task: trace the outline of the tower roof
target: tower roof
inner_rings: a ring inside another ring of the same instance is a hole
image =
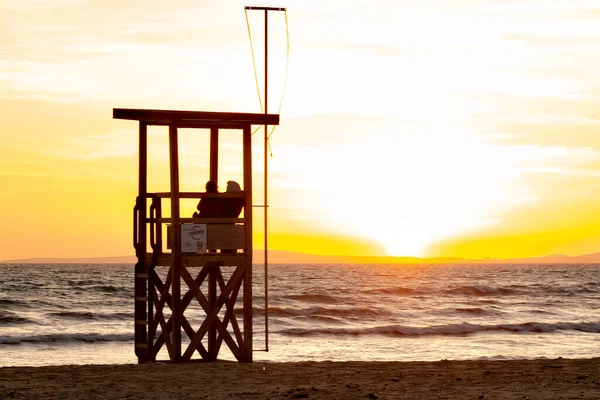
[[[113,108],[113,119],[135,120],[146,123],[149,125],[176,125],[182,127],[222,126],[224,128],[237,125],[279,125],[279,114],[241,113],[217,112],[195,111],[161,110],[137,109],[131,109]]]

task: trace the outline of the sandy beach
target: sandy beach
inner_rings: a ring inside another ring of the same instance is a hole
[[[185,364],[51,366],[47,367],[9,367],[0,369],[0,398],[33,399],[273,399],[300,398],[323,399],[588,399],[600,399],[600,358],[588,359],[559,359],[549,360],[471,361],[407,362],[321,362],[240,364],[228,362]]]

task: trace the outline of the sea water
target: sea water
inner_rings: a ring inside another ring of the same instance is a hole
[[[600,357],[600,265],[343,265],[269,265],[269,352],[265,352],[264,279],[261,265],[254,265],[254,359],[258,361],[347,361],[354,360],[399,361],[455,359],[576,358]],[[0,264],[0,366],[135,363],[133,336],[133,265],[46,265]],[[219,356],[225,359],[234,358],[224,345]]]

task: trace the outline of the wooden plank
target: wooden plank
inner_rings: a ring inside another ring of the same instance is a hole
[[[119,108],[113,108],[113,119],[119,119],[132,120],[161,123],[175,126],[179,123],[199,123],[203,122],[214,123],[221,123],[225,124],[229,123],[263,125],[279,125],[279,115],[275,114],[242,113],[220,112],[189,111],[171,110],[131,109]]]
[[[244,264],[247,259],[247,254],[227,254],[223,255],[219,253],[206,253],[204,254],[182,254],[180,263],[182,267],[191,268],[228,266],[235,267]],[[172,255],[168,253],[164,253],[157,257],[157,266],[170,266]],[[146,259],[151,259],[152,255],[151,253],[146,253]]]
[[[231,315],[231,322],[233,330],[237,340],[238,347],[243,348],[243,339],[239,325],[236,317],[234,307],[235,309],[235,300],[231,305],[232,312]],[[218,285],[219,283],[220,290],[224,290],[225,285],[223,277],[219,268]],[[236,300],[237,298],[237,292],[236,294]]]
[[[170,295],[168,292],[172,276],[169,272],[166,277],[164,286],[157,273],[153,272],[152,280],[159,291],[160,296],[157,304],[156,305],[156,313],[154,317],[152,337],[155,336],[158,325],[160,324],[161,328],[161,334],[152,347],[152,351],[151,358],[155,358],[163,343],[166,345],[170,359],[173,359],[173,347],[172,342],[169,337],[171,329],[170,330],[171,325],[164,320],[163,308],[166,302],[172,309],[172,300]]]
[[[228,346],[230,350],[234,355],[238,361],[242,362],[246,359],[246,355],[244,354],[243,347],[239,347],[237,343],[233,339],[230,333],[226,329],[229,322],[234,311],[233,305],[230,307],[228,307],[222,322],[219,327],[219,336],[218,341],[216,347],[217,354],[221,345],[222,341],[225,341]],[[241,284],[237,286],[228,302],[235,304]],[[234,332],[235,334],[235,327]]]
[[[207,249],[245,249],[245,230],[243,225],[233,225],[207,224]]]
[[[188,291],[183,297],[181,303],[181,310],[180,321],[186,335],[191,339],[196,333],[187,320],[184,314],[186,309],[194,296],[189,288]],[[160,347],[171,332],[170,328],[172,325],[172,316],[166,323],[162,320],[163,331],[157,342],[158,348],[157,346],[155,354],[160,350]],[[196,348],[204,360],[210,358],[208,351],[204,347],[200,341]],[[194,281],[199,288],[206,277],[208,269],[203,269]],[[168,305],[171,306],[172,304],[171,298],[167,292],[163,292],[166,294],[165,299]],[[189,274],[186,269],[181,269],[183,275]],[[171,351],[169,348],[170,342],[167,341],[167,349],[171,355]],[[163,290],[161,287],[161,293]]]
[[[182,314],[183,314],[194,297],[195,297],[194,292],[190,287],[190,281],[185,281],[188,286],[188,290],[182,298],[181,305],[182,310]],[[203,268],[198,274],[193,283],[194,287],[200,288],[200,287],[208,275],[211,269],[207,268]],[[189,324],[183,315],[182,322],[182,326],[188,337],[191,341],[194,336],[196,332]],[[210,355],[202,343],[203,342],[198,342],[196,349],[204,360],[209,360],[211,359]],[[189,273],[187,269],[183,269],[183,275]],[[188,277],[184,276],[184,280]]]
[[[185,317],[183,317],[182,320],[182,326],[187,335],[190,339],[195,335],[195,331],[189,323]],[[209,360],[211,359],[210,355],[208,351],[201,342],[199,344],[198,342],[196,349],[204,360]]]
[[[235,310],[233,310],[231,316],[231,322],[232,328],[236,337],[237,342],[240,349],[243,349],[243,341],[244,341],[239,324],[238,323],[237,318],[235,314]]]
[[[179,195],[180,198],[194,199],[207,198],[245,198],[244,190],[240,192],[221,192],[217,193],[199,192],[180,192]],[[171,192],[156,192],[154,193],[148,193],[147,196],[149,198],[156,196],[160,198],[171,198]]]
[[[198,274],[196,278],[191,282],[188,277],[189,273],[186,269],[182,269],[182,276],[188,287],[188,289],[181,301],[182,315],[183,314],[195,296],[195,291],[190,286],[190,285],[196,288],[200,288],[202,284],[208,275],[211,269],[207,268],[203,268]],[[195,332],[183,315],[182,322],[182,326],[190,339],[191,340],[195,334]],[[199,342],[196,348],[199,352],[203,359],[207,360],[211,358],[201,342]]]
[[[166,346],[169,357],[172,361],[173,357],[173,345],[169,335],[170,335],[170,331],[169,327],[172,325],[168,323],[172,320],[169,318],[169,322],[165,322],[164,317],[160,318],[161,333],[154,344],[152,348],[152,358],[155,359],[163,344]]]
[[[245,241],[244,236],[244,227],[241,225],[235,225],[231,223],[223,224],[212,223],[215,218],[204,218],[200,219],[194,219],[192,223],[201,224],[207,224],[207,231],[208,249],[243,249]],[[172,234],[173,225],[167,225],[167,249],[172,249],[172,244],[170,238]],[[189,218],[180,218],[179,220],[184,222]],[[245,222],[243,218],[235,218],[241,222]],[[210,223],[204,222],[197,222],[198,220],[205,221],[210,221]],[[170,218],[160,218],[163,220],[170,220]]]
[[[147,310],[148,320],[151,322],[148,330],[148,337],[147,341],[149,345],[149,361],[155,361],[157,352],[153,352],[153,343],[156,330],[156,326],[154,323],[154,296],[156,295],[152,280],[152,272],[156,277],[155,270],[158,257],[162,252],[162,225],[158,223],[154,222],[154,226],[150,225],[150,229],[155,229],[155,245],[153,248],[153,252],[148,271],[148,280],[147,285],[149,289],[148,294]],[[156,201],[153,197],[152,201],[157,203],[153,217],[162,217],[162,201],[159,197]]]
[[[154,271],[152,278],[153,285],[158,289],[159,293],[158,301],[156,302],[157,297],[153,295],[153,299],[155,302],[155,314],[153,318],[151,337],[154,337],[157,329],[158,324],[162,317],[164,323],[163,312],[164,306],[166,303],[170,306],[171,302],[170,299],[170,294],[168,293],[172,278],[171,274],[168,274],[165,280],[165,283],[163,284],[158,275]]]
[[[195,296],[195,291],[193,288],[199,288],[202,284],[210,272],[210,268],[203,268],[199,273],[197,277],[193,281],[194,284],[192,289],[190,286],[190,281],[185,281],[188,286],[188,290],[182,298],[181,306],[185,310]],[[184,273],[189,275],[189,271],[186,269]]]
[[[157,247],[157,248],[161,254],[163,250],[163,236],[162,223],[155,221],[156,227],[156,237],[155,239]],[[155,214],[156,219],[161,219],[162,217],[162,199],[158,198],[158,206],[156,212],[156,216]]]
[[[190,300],[195,297],[203,309],[207,314],[210,307],[208,301],[200,290],[200,285],[194,280],[186,269],[182,269],[182,277],[188,287],[188,293],[186,293],[186,297],[191,293]],[[198,332],[193,332],[192,335],[188,335],[191,342],[181,358],[185,361],[190,359],[195,349],[197,348],[206,332],[204,333],[198,339]],[[211,344],[209,342],[209,351],[206,358],[211,359],[210,354],[210,348]],[[206,274],[210,273],[208,269],[204,269],[200,272],[206,271]],[[203,324],[206,325],[206,318]]]
[[[171,294],[173,299],[172,314],[172,329],[173,351],[172,361],[177,362],[181,361],[181,329],[179,320],[179,316],[181,311],[179,306],[180,300],[180,279],[181,257],[181,229],[174,229],[172,232],[172,241],[173,245],[171,266],[172,282]],[[179,177],[178,148],[178,135],[176,126],[170,124],[169,129],[170,178],[171,200],[171,218],[174,226],[179,226],[180,222]]]
[[[252,217],[252,153],[251,128],[244,128],[243,135],[244,190],[246,194],[244,218],[246,220],[244,225],[246,230],[245,241],[245,268],[243,296],[243,313],[244,335],[244,346],[243,351],[246,362],[252,362],[253,356],[253,328],[252,281],[252,252],[253,248],[252,237],[253,224]]]
[[[239,326],[235,317],[235,305],[241,286],[241,284],[234,289],[232,294],[225,304],[227,309],[222,322],[225,329],[231,320],[233,330],[237,340],[237,342],[232,346],[238,349],[240,354],[244,354],[241,350],[243,347],[243,340]],[[221,335],[217,339],[214,351],[214,358],[217,357],[222,341],[225,339],[230,349],[232,348],[231,342],[225,337],[230,335]],[[220,269],[215,271],[217,274],[217,280],[221,291],[224,290],[225,286],[223,278]]]
[[[186,283],[193,297],[195,297],[205,312],[208,314],[211,310],[209,301],[200,290],[200,285],[196,285],[195,280],[191,276],[187,270],[188,269],[182,269],[181,277]],[[207,270],[209,274],[210,277],[210,272]]]
[[[154,314],[150,314],[149,317],[150,324],[148,328],[148,344],[150,345],[150,349],[152,350],[154,346],[154,342],[158,325]],[[156,289],[155,285],[157,280],[160,281],[160,279],[153,279],[152,276],[149,280],[149,304],[150,302],[154,305],[160,301],[160,297],[157,296]],[[150,360],[155,360],[155,352],[150,351]],[[162,308],[157,308],[157,313],[162,312]]]
[[[210,310],[216,307],[217,301],[217,281],[216,272],[220,270],[220,268],[212,268],[209,273],[208,288],[208,306]],[[208,348],[207,348],[209,356],[209,361],[216,359],[217,355],[215,351],[216,342],[216,338],[217,332],[215,323],[210,323],[208,327]]]
[[[243,283],[243,276],[240,282],[234,286],[234,289],[231,295],[226,299],[225,305],[227,309],[224,316],[223,321],[219,321],[218,315],[214,317],[214,323],[218,329],[219,335],[217,342],[214,349],[214,358],[216,358],[222,341],[226,342],[230,350],[234,355],[238,361],[244,361],[245,357],[243,351],[233,339],[227,329],[227,325],[232,315],[235,302],[236,302],[239,291]]]
[[[244,223],[246,219],[242,218],[179,218],[179,223],[193,223],[200,224],[204,223],[209,224],[227,224]],[[172,218],[156,218],[156,221],[160,223],[172,223]]]
[[[169,126],[174,125],[181,129],[209,130],[215,128],[232,131],[243,130],[248,123],[242,122],[231,122],[209,121],[189,121],[185,120],[175,121],[167,121],[160,119],[148,119],[144,122],[148,124],[148,126]]]
[[[282,7],[271,7],[251,6],[247,6],[246,5],[245,10],[256,10],[275,11],[286,11],[286,8]]]
[[[155,272],[154,268],[156,260],[154,259],[157,257],[153,257],[152,264],[150,264],[147,275],[147,285],[148,289],[147,294],[147,318],[149,322],[147,333],[148,359],[147,361],[155,361],[155,357],[152,351],[153,344],[154,338],[154,333],[156,329],[153,316],[154,312],[154,298],[156,294],[153,282],[151,278],[151,273]]]
[[[187,293],[182,297],[182,309],[185,310],[188,306],[192,299],[196,297],[201,304],[208,305],[208,301],[204,296],[200,290],[200,287],[207,276],[209,276],[211,270],[206,268],[201,270],[196,279],[193,280],[187,269],[183,268],[181,271],[181,275],[187,285],[188,289]],[[196,349],[204,360],[212,361],[209,350],[205,349],[201,341],[197,341]],[[184,315],[182,321],[182,325],[190,341],[194,338],[196,331],[187,322]],[[208,345],[210,350],[211,345],[210,341]]]
[[[189,360],[196,346],[202,339],[208,330],[208,326],[212,321],[218,322],[218,313],[230,294],[236,286],[239,286],[244,275],[245,268],[241,267],[238,267],[231,277],[224,290],[218,298],[215,308],[208,309],[208,303],[202,294],[199,290],[196,293],[197,300],[205,310],[207,314],[205,319],[194,337],[190,342],[188,348],[185,352],[182,357],[183,360]]]

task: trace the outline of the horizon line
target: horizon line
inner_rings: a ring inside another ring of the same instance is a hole
[[[451,264],[462,263],[513,263],[526,262],[567,263],[575,261],[579,258],[597,257],[597,260],[589,260],[584,263],[600,263],[600,253],[582,254],[574,256],[562,254],[550,254],[541,256],[502,258],[466,258],[447,256],[424,257],[408,256],[385,256],[327,255],[295,252],[283,250],[269,250],[269,253],[284,253],[279,256],[312,258],[312,260],[278,261],[272,261],[271,264],[285,264],[318,263],[332,262],[332,259],[338,259],[332,263],[346,264],[352,261],[366,263],[382,263],[397,264],[408,263],[412,264],[423,263]],[[121,263],[115,259],[130,259],[134,262],[136,255],[123,255],[119,256],[93,256],[71,257],[32,257],[0,260],[0,264],[16,263],[59,262],[67,263],[74,260],[79,260],[78,262],[88,262],[93,264],[110,263]],[[260,256],[264,253],[264,249],[255,249],[259,256],[255,262],[264,262]],[[552,258],[559,258],[564,259],[559,261],[543,260]]]

